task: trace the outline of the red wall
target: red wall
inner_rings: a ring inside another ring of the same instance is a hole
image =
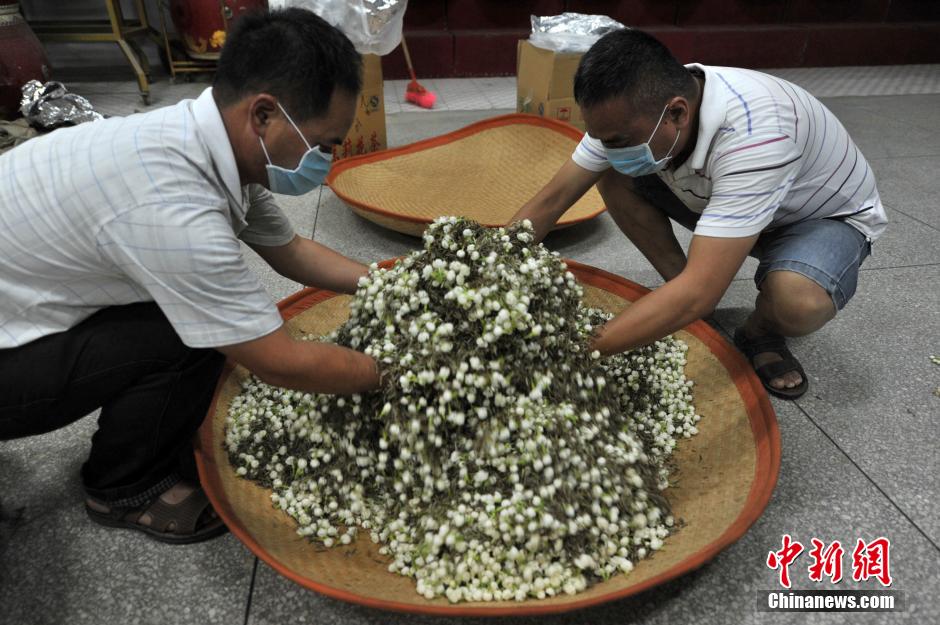
[[[410,0],[404,30],[419,77],[514,75],[517,39],[528,37],[530,14],[549,15],[570,11],[611,15],[625,24],[648,31],[667,44],[680,61],[759,68],[774,67],[940,63],[940,0]],[[407,73],[400,48],[382,60],[386,78],[405,78]]]

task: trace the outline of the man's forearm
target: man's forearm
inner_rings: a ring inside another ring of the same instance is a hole
[[[535,242],[541,242],[554,226],[557,220],[557,217],[554,212],[546,209],[543,203],[539,202],[540,198],[536,197],[531,200],[527,203],[511,218],[510,223],[520,222],[527,219],[531,222],[535,232]]]
[[[708,313],[710,304],[697,299],[692,295],[693,291],[680,281],[673,280],[637,300],[601,328],[594,342],[593,348],[605,355],[619,353],[652,343],[683,328]]]
[[[548,183],[537,193],[511,218],[510,223],[530,219],[535,230],[535,241],[540,242],[551,230],[564,213],[596,183],[603,173],[586,170],[569,159]]]
[[[259,375],[262,380],[270,384],[301,391],[336,394],[347,394],[367,392],[377,389],[379,385],[379,373],[374,359],[360,352],[328,343],[298,342],[289,370]]]
[[[302,265],[307,279],[302,281],[304,284],[350,294],[355,292],[360,278],[368,273],[368,266],[348,258],[337,252],[317,242],[309,241],[309,250]]]
[[[346,257],[323,245],[303,237],[297,236],[288,244],[278,247],[252,246],[280,275],[302,284],[344,293],[352,293],[356,290],[359,278],[367,274],[368,270],[367,266]]]

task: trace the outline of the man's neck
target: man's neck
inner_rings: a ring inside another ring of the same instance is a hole
[[[245,147],[239,140],[236,131],[242,118],[244,111],[237,110],[236,105],[223,108],[219,107],[223,123],[234,155],[240,183],[243,186],[255,182],[252,178],[251,173],[245,163],[245,159],[243,155]]]

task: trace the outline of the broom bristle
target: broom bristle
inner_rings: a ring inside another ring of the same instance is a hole
[[[415,80],[411,80],[407,86],[406,91],[420,94],[427,92],[427,89]]]
[[[421,93],[408,90],[410,91],[406,91],[406,101],[413,103],[424,108],[431,109],[436,101],[436,94],[432,92],[425,90]]]

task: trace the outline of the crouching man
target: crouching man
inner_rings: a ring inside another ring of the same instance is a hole
[[[770,393],[788,399],[798,398],[809,388],[808,376],[786,345],[785,337],[810,335],[831,320],[854,295],[860,267],[887,221],[870,167],[837,118],[808,92],[784,80],[755,71],[693,64],[683,67],[658,40],[638,30],[620,30],[604,36],[583,56],[574,80],[575,97],[582,109],[587,131],[570,160],[512,219],[533,221],[539,241],[574,202],[596,184],[613,219],[631,242],[645,255],[666,283],[625,310],[601,329],[595,345],[602,353],[615,353],[653,342],[712,312],[749,254],[760,260],[754,279],[759,290],[753,311],[734,337]],[[687,258],[672,232],[671,220],[694,232]]]

